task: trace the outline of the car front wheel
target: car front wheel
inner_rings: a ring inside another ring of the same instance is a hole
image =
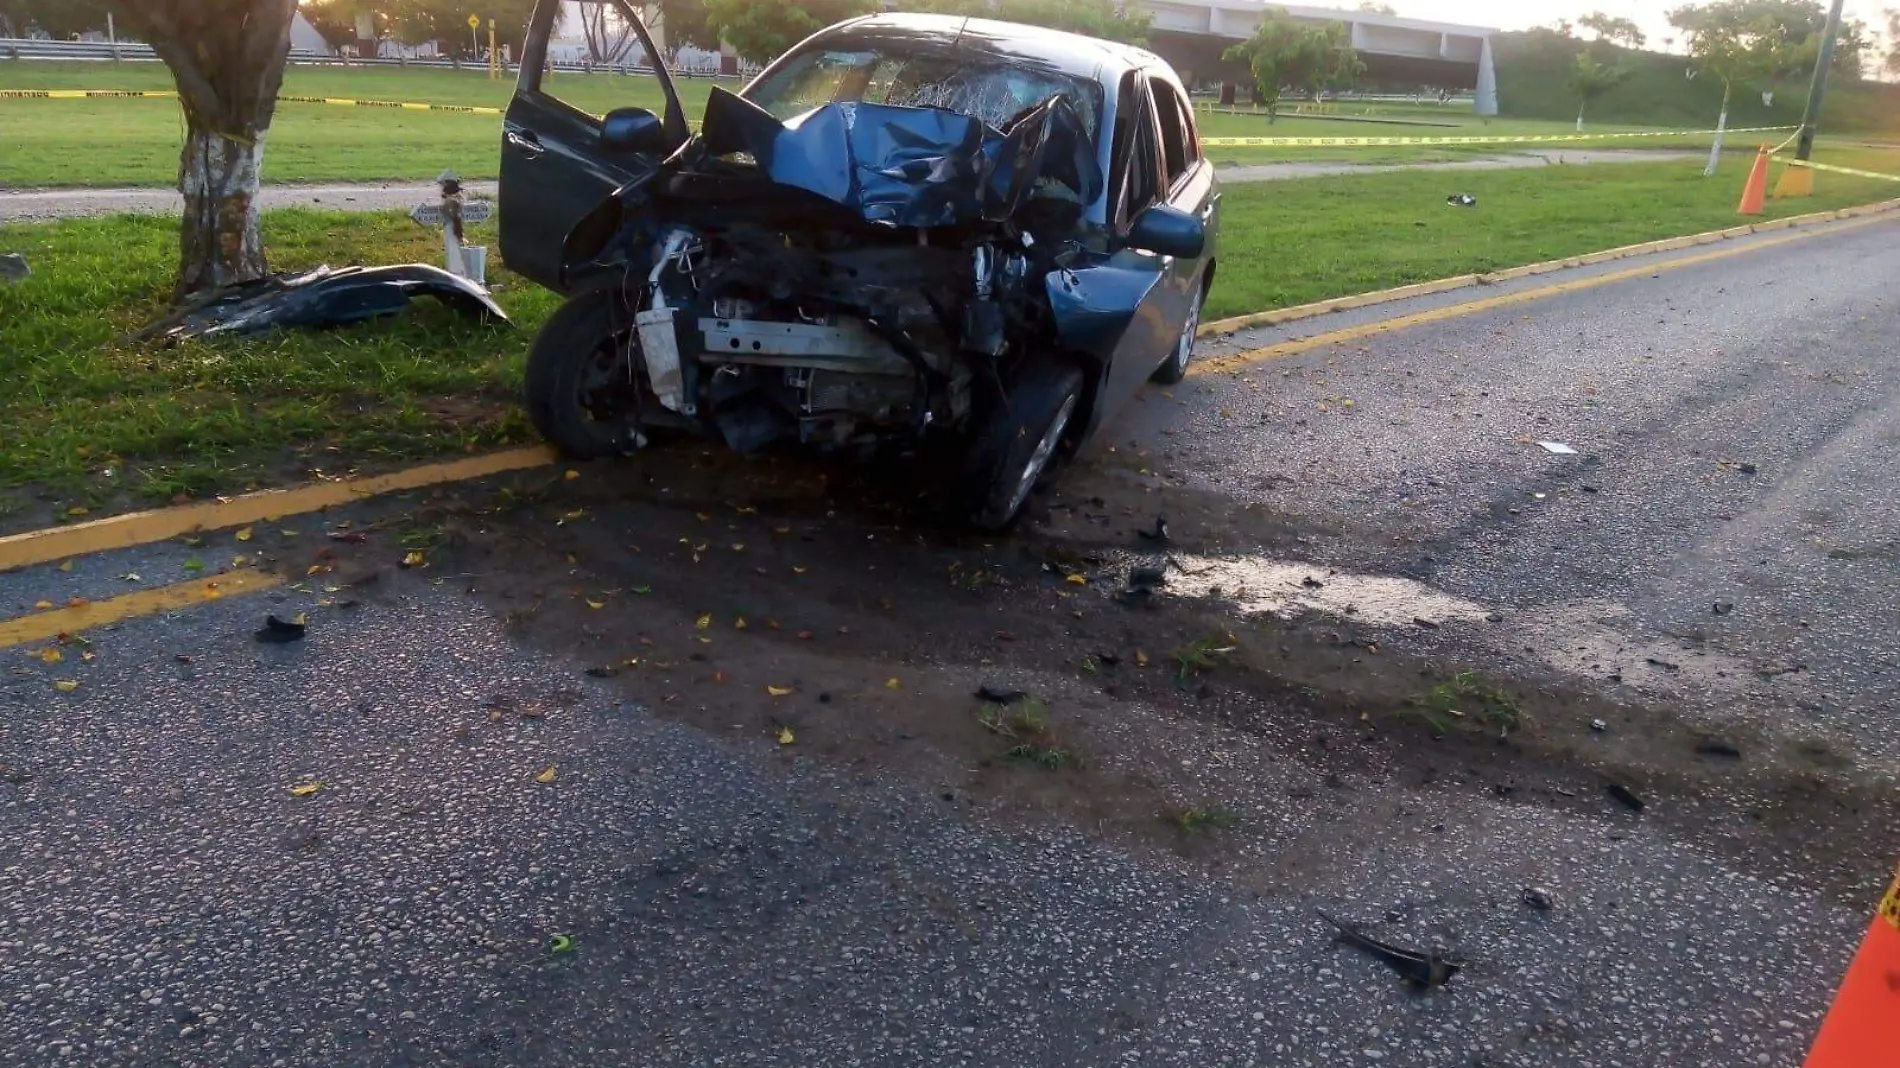
[[[552,314],[532,342],[526,361],[524,400],[531,420],[543,437],[567,458],[595,459],[632,452],[643,441],[635,422],[640,403],[641,377],[632,366],[639,352],[632,340],[631,313],[615,290],[600,290],[575,295]]]
[[[1072,365],[1045,360],[1026,367],[971,448],[966,474],[966,486],[971,503],[969,522],[980,529],[998,532],[1015,522],[1029,496],[1059,456],[1063,439],[1080,405],[1084,384],[1082,372]]]

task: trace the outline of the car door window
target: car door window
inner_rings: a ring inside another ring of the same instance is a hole
[[[1159,136],[1166,176],[1166,184],[1170,187],[1184,176],[1199,159],[1197,139],[1191,115],[1177,90],[1162,78],[1149,78],[1149,87],[1159,128]]]
[[[1159,200],[1164,185],[1158,133],[1155,116],[1144,82],[1137,80],[1130,82],[1133,91],[1124,94],[1121,108],[1126,122],[1118,121],[1122,158],[1118,161],[1121,177],[1117,194],[1117,223],[1125,229],[1144,209]]]

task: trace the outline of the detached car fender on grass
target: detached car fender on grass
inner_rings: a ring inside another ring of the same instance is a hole
[[[990,530],[1010,524],[1037,483],[1150,378],[1175,382],[1185,371],[1215,258],[1219,195],[1211,164],[1200,158],[1192,111],[1175,73],[1149,52],[1070,34],[965,17],[882,14],[821,30],[773,64],[739,94],[713,88],[698,136],[690,136],[676,90],[635,11],[615,0],[649,52],[668,100],[664,115],[624,108],[597,120],[563,103],[541,75],[559,2],[542,0],[530,29],[520,82],[504,123],[500,250],[511,269],[570,296],[530,350],[526,402],[541,433],[568,455],[587,459],[639,448],[665,429],[715,435],[740,452],[787,442],[846,452],[954,450],[963,458],[945,492],[967,519]]]

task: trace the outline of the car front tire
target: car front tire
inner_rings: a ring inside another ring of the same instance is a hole
[[[968,515],[970,524],[984,531],[1001,531],[1013,525],[1037,483],[1043,481],[1060,455],[1062,442],[1080,408],[1085,383],[1081,370],[1070,364],[1040,360],[1025,368],[972,446],[966,472],[966,497],[972,502]]]
[[[632,315],[616,290],[609,289],[580,293],[564,303],[551,315],[533,341],[527,356],[524,390],[527,413],[541,436],[567,458],[588,460],[623,454],[637,443],[637,431],[629,415],[616,416],[604,400],[614,392],[614,383],[627,381],[626,361],[636,354],[630,348]]]

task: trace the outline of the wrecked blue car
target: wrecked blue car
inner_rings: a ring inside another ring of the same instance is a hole
[[[561,80],[545,78],[548,41],[561,3],[543,0],[531,25],[519,84],[505,119],[500,203],[501,255],[510,268],[569,297],[537,337],[527,360],[526,403],[537,428],[569,457],[590,458],[636,450],[665,429],[696,430],[746,452],[786,441],[849,451],[950,447],[961,460],[941,495],[980,528],[999,529],[1014,521],[1033,489],[1149,379],[1171,383],[1185,375],[1215,264],[1218,190],[1212,165],[1200,156],[1193,112],[1178,77],[1159,57],[1132,47],[1031,27],[957,16],[882,13],[838,24],[797,45],[737,94],[713,88],[696,135],[637,12],[616,0],[619,16],[645,46],[667,100],[661,115],[630,107],[596,119],[560,100]]]

